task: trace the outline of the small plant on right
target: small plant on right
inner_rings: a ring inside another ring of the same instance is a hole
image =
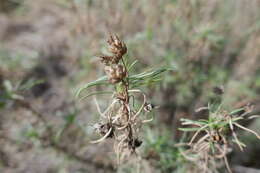
[[[208,119],[193,120],[187,119],[181,119],[182,125],[191,127],[179,128],[179,130],[187,132],[192,132],[194,133],[189,142],[183,145],[189,148],[181,152],[181,153],[185,159],[192,162],[201,170],[205,172],[216,172],[221,166],[221,160],[224,162],[229,173],[232,173],[232,169],[231,169],[228,161],[227,156],[232,150],[232,144],[236,144],[240,148],[241,152],[246,145],[239,140],[236,129],[240,129],[253,134],[260,140],[260,135],[256,133],[256,132],[241,125],[240,121],[247,119],[251,119],[258,118],[258,115],[248,115],[253,111],[253,106],[249,104],[242,108],[236,109],[230,112],[223,110],[221,103],[219,106],[209,104],[207,107],[199,108],[208,110],[209,114]]]

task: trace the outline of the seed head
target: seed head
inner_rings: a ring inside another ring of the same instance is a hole
[[[105,71],[108,76],[109,81],[114,84],[114,83],[118,83],[118,82],[122,81],[122,79],[126,77],[126,72],[125,68],[122,65],[118,64],[120,65],[116,64],[118,65],[107,66],[105,67]]]
[[[114,63],[114,57],[112,56],[111,56],[102,55],[98,57],[102,60],[100,61],[107,66],[109,66],[113,61]]]
[[[115,58],[120,60],[125,53],[127,52],[127,48],[124,42],[120,40],[118,36],[116,35],[111,35],[108,40],[107,42],[109,45],[109,50],[113,55],[114,53]]]

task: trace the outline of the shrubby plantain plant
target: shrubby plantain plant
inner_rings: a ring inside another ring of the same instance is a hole
[[[147,99],[147,95],[140,89],[141,86],[159,81],[162,73],[168,70],[165,68],[147,71],[139,74],[130,75],[129,73],[137,62],[137,60],[130,64],[128,60],[124,56],[127,52],[127,48],[124,42],[120,40],[118,36],[114,35],[111,35],[108,40],[108,49],[111,55],[103,55],[99,57],[104,66],[104,70],[106,75],[93,82],[91,82],[82,87],[78,90],[76,95],[82,99],[91,96],[95,96],[99,94],[111,94],[110,105],[102,112],[95,97],[95,100],[98,111],[100,115],[100,121],[94,125],[95,130],[100,134],[101,138],[90,142],[93,143],[98,143],[102,142],[108,138],[112,138],[114,141],[114,149],[117,155],[117,162],[120,163],[125,157],[136,153],[136,149],[142,144],[139,134],[142,125],[153,120],[153,117],[147,117],[154,107],[154,105],[150,104]],[[90,93],[84,96],[81,96],[83,91],[92,87],[100,85],[114,85],[114,92],[101,91]],[[136,100],[135,95],[140,95],[142,98],[142,103],[137,109],[135,104]]]
[[[189,142],[183,145],[189,147],[184,150],[180,150],[185,159],[194,163],[199,169],[205,172],[219,172],[217,171],[221,166],[221,160],[223,160],[229,173],[232,173],[232,169],[231,169],[228,161],[227,156],[232,150],[234,143],[240,148],[241,152],[246,145],[239,140],[236,129],[241,129],[248,132],[254,134],[260,140],[260,135],[254,131],[243,126],[238,122],[242,120],[258,118],[260,115],[250,115],[253,109],[253,106],[249,104],[242,108],[236,109],[230,112],[224,110],[222,104],[219,104],[210,104],[206,107],[199,108],[197,111],[199,112],[203,109],[209,111],[208,119],[191,120],[189,119],[181,119],[182,125],[191,126],[186,128],[179,128],[179,130],[187,132],[192,132],[194,133]]]

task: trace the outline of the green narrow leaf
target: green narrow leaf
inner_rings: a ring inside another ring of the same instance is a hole
[[[164,68],[160,68],[162,69],[152,70],[154,71],[145,72],[135,75],[129,76],[128,79],[131,85],[136,87],[143,85],[152,83],[153,82],[157,82],[155,81],[159,80],[160,75],[164,72],[168,71],[170,69]]]
[[[129,77],[129,80],[144,80],[148,78],[152,78],[160,74],[169,70],[170,69],[162,68],[160,69],[154,70],[149,72],[145,72],[135,75]]]
[[[196,131],[200,129],[201,128],[178,128],[178,130],[183,131],[189,132],[194,131]]]
[[[45,83],[44,82],[44,80],[40,80],[30,79],[27,81],[18,88],[18,90],[26,90],[30,89],[35,86],[39,84]]]
[[[138,61],[139,60],[135,60],[128,68],[128,72],[130,72],[134,66]]]
[[[11,92],[13,89],[13,87],[12,83],[8,80],[4,80],[3,84],[5,88],[8,92]]]
[[[110,94],[114,92],[112,91],[96,91],[98,92],[93,92],[88,94],[88,95],[81,97],[80,100],[82,100],[88,97],[95,95],[108,94]]]
[[[241,120],[244,118],[242,117],[235,117],[237,118],[233,118],[231,119],[232,123],[236,121]]]
[[[197,121],[183,118],[182,118],[179,120],[183,122],[182,125],[183,123],[189,125],[189,124],[192,125],[190,124],[204,125],[209,124],[207,122],[201,121]]]
[[[234,115],[244,110],[244,108],[240,108],[235,110],[234,110],[229,113],[229,115]]]
[[[108,81],[108,77],[106,76],[104,76],[100,78],[95,81],[88,83],[83,86],[77,90],[76,95],[77,98],[79,98],[80,94],[85,90],[91,87],[99,85],[109,84]]]

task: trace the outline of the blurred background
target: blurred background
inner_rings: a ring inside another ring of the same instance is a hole
[[[144,143],[139,150],[143,158],[138,164],[142,173],[149,173],[188,172],[183,165],[176,161],[179,156],[174,145],[181,138],[181,134],[176,130],[180,126],[179,119],[184,117],[193,119],[202,118],[193,111],[202,106],[206,106],[214,97],[214,91],[225,89],[222,98],[224,107],[229,110],[235,109],[250,103],[255,105],[254,114],[260,114],[260,0],[253,0],[123,0],[0,0],[0,173],[104,173],[108,172],[131,173],[137,172],[135,167],[128,163],[114,171],[115,157],[112,145],[109,141],[98,145],[89,144],[90,139],[96,138],[90,132],[89,126],[98,119],[98,114],[91,98],[81,101],[75,99],[75,90],[84,84],[104,75],[102,65],[95,56],[104,51],[109,33],[116,33],[125,41],[128,47],[128,57],[139,62],[135,69],[136,73],[152,68],[166,66],[174,69],[173,72],[165,73],[161,82],[154,86],[149,86],[145,88],[149,98],[155,104],[161,107],[155,111],[156,120],[143,130],[143,137]],[[246,133],[240,133],[240,137],[248,146],[242,154],[236,147],[228,157],[235,173],[260,173],[260,145],[255,137]],[[245,123],[248,127],[260,133],[260,120],[256,120]],[[99,98],[100,105],[104,107],[107,103],[107,99]]]

